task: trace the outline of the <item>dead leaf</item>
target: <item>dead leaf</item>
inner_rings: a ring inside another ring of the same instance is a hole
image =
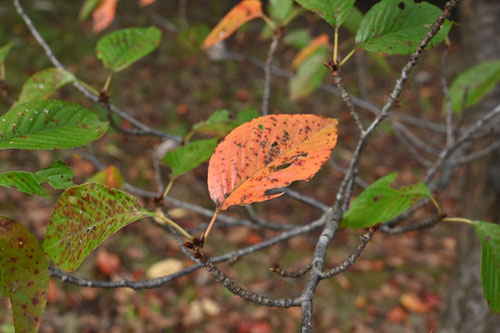
[[[111,274],[115,273],[121,269],[121,263],[120,259],[116,254],[110,253],[104,250],[99,250],[97,254],[97,266],[100,271],[104,274],[108,276],[113,275]]]
[[[402,295],[400,299],[400,303],[407,309],[410,311],[420,313],[425,313],[429,311],[429,307],[419,299],[417,295],[411,294],[406,293]]]
[[[406,321],[407,317],[407,312],[400,306],[396,306],[389,311],[386,316],[387,320],[394,323],[402,323]]]
[[[105,29],[111,24],[114,19],[116,11],[116,7],[118,0],[103,0],[99,6],[94,10],[93,15],[93,31],[97,33]]]
[[[184,265],[182,261],[175,259],[165,259],[154,264],[147,270],[146,275],[149,279],[153,279],[172,274],[177,272],[183,269]]]
[[[211,47],[214,44],[225,39],[245,23],[255,18],[262,16],[261,2],[256,0],[244,0],[239,3],[229,11],[209,34],[203,43],[202,48],[207,49]]]
[[[292,67],[295,69],[300,66],[303,62],[313,54],[322,46],[328,46],[329,42],[329,40],[328,35],[324,34],[322,34],[316,38],[312,41],[311,40],[310,44],[303,48],[295,57],[292,62]]]
[[[337,141],[337,120],[313,115],[290,115],[283,114],[259,117],[236,128],[217,147],[209,162],[208,177],[208,186],[211,197],[221,211],[232,205],[239,205],[268,200],[280,196],[284,192],[274,193],[268,193],[269,190],[290,185],[294,180],[310,180],[327,160]]]

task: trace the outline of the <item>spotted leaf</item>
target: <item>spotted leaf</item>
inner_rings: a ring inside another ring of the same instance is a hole
[[[248,21],[263,16],[261,2],[256,0],[244,0],[239,3],[229,11],[210,33],[203,43],[202,48],[206,49],[210,47],[214,44],[229,37],[231,34]]]
[[[63,101],[47,100],[49,101],[38,101],[22,104],[12,109],[0,117],[0,149],[7,149],[11,148],[24,149],[36,149],[45,150],[71,148],[85,145],[101,137],[108,130],[108,123],[99,121],[98,116],[89,110],[78,105]]]
[[[33,74],[24,84],[18,100],[15,105],[33,101],[46,99],[58,89],[63,86],[76,80],[73,74],[63,69],[57,68],[49,68]]]
[[[124,192],[94,183],[87,183],[77,186],[71,187],[62,194],[52,212],[47,228],[43,248],[55,264],[68,271],[74,271],[89,254],[106,239],[123,227],[142,218],[153,216],[155,214],[140,207],[137,199]]]
[[[38,241],[32,233],[21,224],[6,217],[0,217],[0,297],[4,296],[9,298],[11,303],[14,317],[14,326],[16,332],[36,332],[39,328],[46,303],[49,285],[49,274],[47,261]]]
[[[232,205],[248,204],[267,200],[282,195],[282,191],[278,193],[268,193],[273,189],[286,186],[297,180],[309,180],[321,167],[328,158],[337,141],[337,120],[313,115],[283,115],[266,116],[257,118],[236,128],[217,147],[209,163],[208,178],[208,186],[211,198],[222,211]]]

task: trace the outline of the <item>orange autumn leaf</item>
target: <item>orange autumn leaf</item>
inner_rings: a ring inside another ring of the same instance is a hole
[[[93,15],[93,31],[97,33],[103,30],[109,26],[114,19],[116,11],[116,5],[119,0],[103,0],[99,6],[94,10]]]
[[[142,7],[148,6],[154,3],[157,0],[139,0],[139,5]]]
[[[337,141],[337,120],[313,115],[271,115],[257,118],[236,128],[219,144],[209,162],[208,177],[208,186],[211,197],[221,211],[232,205],[240,205],[263,201],[277,197],[284,193],[265,193],[269,190],[286,186],[297,180],[309,180],[321,167],[327,160]]]
[[[316,52],[321,46],[325,46],[327,47],[329,43],[329,39],[327,35],[326,34],[322,34],[316,38],[307,46],[301,50],[293,60],[292,65],[293,68],[296,68],[308,58]]]
[[[204,41],[202,47],[205,49],[209,48],[214,44],[225,39],[245,23],[255,18],[262,16],[261,2],[256,0],[244,0],[231,9],[222,19],[210,33]]]

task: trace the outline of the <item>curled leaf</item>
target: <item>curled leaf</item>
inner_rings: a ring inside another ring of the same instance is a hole
[[[222,211],[232,205],[248,204],[267,200],[279,196],[284,192],[270,194],[269,190],[287,186],[297,180],[309,180],[321,167],[328,158],[337,141],[337,120],[313,115],[271,115],[257,118],[236,128],[217,147],[209,163],[208,178],[208,186],[211,198]]]
[[[239,3],[229,11],[210,33],[205,40],[201,48],[208,49],[214,44],[225,39],[245,23],[251,20],[262,16],[262,6],[260,1],[254,0],[244,0]]]

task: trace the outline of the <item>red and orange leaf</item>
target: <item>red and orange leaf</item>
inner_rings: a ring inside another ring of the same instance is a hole
[[[221,211],[232,205],[240,205],[263,201],[279,196],[284,193],[268,193],[269,190],[286,186],[297,180],[310,180],[327,160],[337,141],[337,120],[313,115],[284,115],[271,115],[257,118],[236,128],[217,147],[209,163],[208,176],[208,186],[211,197]]]
[[[93,13],[93,31],[97,33],[105,29],[111,24],[114,19],[116,11],[116,5],[119,0],[103,0],[99,6],[95,10]]]
[[[148,6],[154,3],[157,0],[139,0],[139,5],[142,7]]]
[[[299,67],[302,62],[303,62],[318,50],[321,46],[325,46],[327,47],[329,43],[329,39],[327,34],[321,34],[321,35],[314,39],[309,45],[304,48],[297,54],[293,60],[292,65],[293,69]]]
[[[239,3],[229,11],[209,34],[203,43],[202,48],[206,49],[211,47],[214,44],[225,39],[245,23],[255,18],[263,16],[261,2],[256,0],[244,0]]]

